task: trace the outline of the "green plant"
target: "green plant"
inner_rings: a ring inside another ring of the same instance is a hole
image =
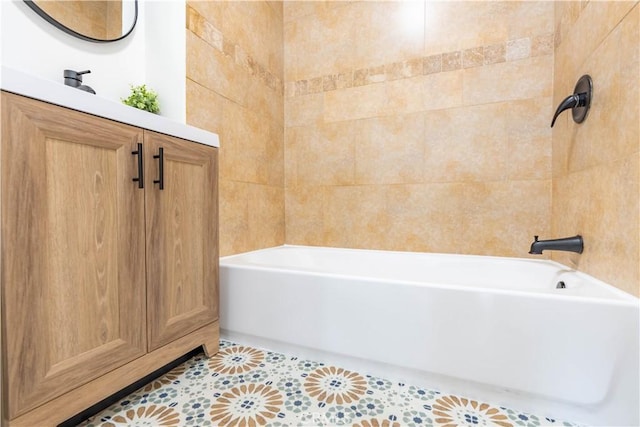
[[[131,85],[131,93],[129,97],[121,100],[124,104],[153,113],[158,113],[160,108],[157,98],[157,94],[154,90],[149,89],[144,85],[136,86]]]

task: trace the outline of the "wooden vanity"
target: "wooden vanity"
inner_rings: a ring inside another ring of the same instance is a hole
[[[160,131],[101,117],[3,90],[1,96],[0,202],[1,244],[2,395],[3,423],[12,426],[54,426],[201,345],[209,356],[218,352],[218,308],[217,146],[199,143]],[[146,113],[132,111],[132,116]]]

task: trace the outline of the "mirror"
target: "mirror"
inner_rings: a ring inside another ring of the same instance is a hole
[[[94,42],[110,42],[120,40],[131,33],[137,21],[138,7],[137,0],[23,0],[27,5],[45,20],[65,32],[81,39]]]

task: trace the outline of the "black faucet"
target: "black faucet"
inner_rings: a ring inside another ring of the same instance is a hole
[[[88,70],[78,72],[73,70],[64,70],[63,77],[64,75],[64,84],[93,94],[97,94],[91,87],[86,85],[82,85],[82,75],[92,72]]]
[[[541,254],[545,250],[555,250],[575,252],[581,254],[583,251],[583,239],[581,235],[577,235],[572,237],[563,238],[547,240],[538,240],[538,236],[536,235],[530,249],[529,254]]]
[[[573,120],[577,123],[581,123],[585,120],[588,113],[593,95],[593,85],[591,77],[588,75],[583,75],[578,81],[574,89],[574,93],[563,100],[557,108],[551,123],[551,127],[553,127],[558,116],[565,110],[571,109],[572,111]]]
[[[578,93],[569,96],[562,101],[558,107],[554,115],[551,123],[551,127],[553,127],[555,123],[557,118],[563,111],[580,107],[586,107],[588,98],[586,93]]]

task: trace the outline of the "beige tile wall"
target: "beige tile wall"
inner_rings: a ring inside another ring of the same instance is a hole
[[[121,2],[109,1],[86,1],[68,0],[66,1],[41,1],[37,2],[38,7],[61,24],[83,35],[98,39],[113,39],[122,36],[122,7]]]
[[[552,2],[303,2],[289,1],[284,3],[285,167],[286,243],[297,244],[514,256],[526,256],[534,234],[549,235],[551,204],[551,133],[548,125],[552,114],[554,6]]]
[[[187,123],[218,133],[221,141],[219,178],[220,252],[221,256],[283,244],[285,235],[284,212],[283,45],[283,11],[281,2],[261,1],[244,2],[232,1],[187,1]]]
[[[640,11],[636,1],[604,2],[586,0],[570,2],[405,2],[198,2],[188,2],[187,102],[189,123],[220,133],[222,143],[220,175],[221,254],[225,255],[284,243],[441,252],[525,256],[533,234],[554,237],[583,233],[587,245],[583,256],[555,253],[554,259],[576,267],[638,296],[640,279],[639,104]],[[584,73],[593,75],[596,93],[588,121],[578,127],[565,112],[551,133],[548,126],[555,106],[571,92],[577,78]]]
[[[555,50],[554,105],[571,93],[578,78],[585,73],[593,76],[594,98],[587,120],[578,126],[567,113],[561,116],[553,130],[553,173],[552,234],[560,236],[582,233],[585,240],[585,252],[581,255],[554,254],[554,259],[577,268],[635,295],[640,295],[640,226],[639,211],[640,91],[640,7],[637,1],[576,1],[555,3],[555,22],[557,37]]]

